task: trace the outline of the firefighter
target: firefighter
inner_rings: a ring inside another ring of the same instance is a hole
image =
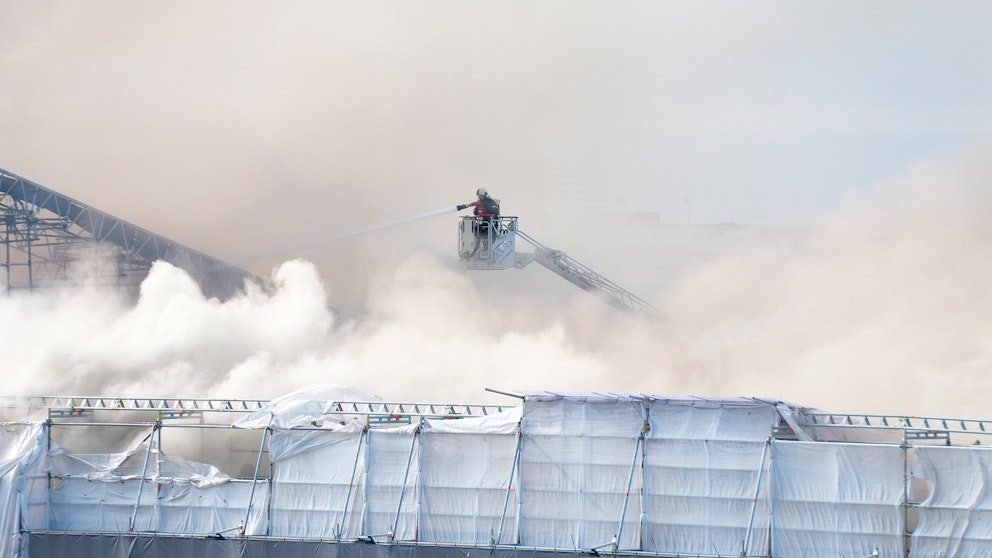
[[[460,211],[469,207],[474,207],[474,215],[490,223],[495,218],[499,218],[499,202],[490,196],[485,188],[479,188],[476,193],[478,197],[476,201],[460,205],[456,208]]]
[[[478,198],[476,201],[456,206],[458,211],[472,207],[476,218],[474,226],[477,237],[488,237],[493,222],[498,219],[500,215],[499,200],[492,198],[485,188],[479,188],[476,192]]]

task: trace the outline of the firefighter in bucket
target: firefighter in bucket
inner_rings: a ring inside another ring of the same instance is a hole
[[[476,201],[460,205],[456,207],[460,211],[469,207],[473,207],[474,214],[476,217],[476,236],[488,236],[489,232],[493,227],[493,223],[498,221],[500,215],[499,200],[492,198],[485,188],[479,188],[476,193],[478,198]]]

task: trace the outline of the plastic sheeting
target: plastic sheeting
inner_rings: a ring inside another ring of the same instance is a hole
[[[245,520],[252,491],[252,482],[233,482],[214,466],[162,454],[142,444],[130,451],[107,454],[74,454],[56,445],[49,451],[45,469],[52,475],[52,486],[48,491],[47,514],[31,514],[27,524],[33,529],[93,532],[154,532],[166,534],[207,534],[221,532],[240,531]],[[263,482],[255,489],[253,509],[247,531],[256,534],[266,523],[267,483]]]
[[[338,431],[274,432],[270,444],[274,472],[270,535],[288,537],[355,538],[363,536],[393,537],[401,539],[415,539],[419,431],[415,426],[372,431],[349,428]]]
[[[364,445],[365,437],[364,428],[355,423],[338,429],[314,431],[275,431],[268,441],[273,468],[269,534],[274,536],[335,538],[339,536],[358,537],[362,529],[361,517],[365,452]]]
[[[356,401],[369,402],[380,401],[379,397],[370,395],[349,387],[337,384],[321,384],[304,388],[272,400],[262,409],[248,413],[233,424],[234,428],[257,429],[269,427],[280,429],[290,429],[296,427],[309,427],[329,420],[333,424],[346,424],[353,421],[354,417],[334,413],[336,403],[346,401]]]
[[[519,409],[487,417],[456,420],[428,420],[422,438],[421,460],[422,506],[419,529],[419,540],[427,542],[470,544],[487,544],[495,540],[501,544],[515,543],[517,539],[517,492],[512,474],[518,440],[517,429],[520,419]]]
[[[340,426],[326,424],[321,430],[275,430],[270,439],[270,455],[273,465],[273,481],[270,535],[289,537],[353,538],[368,537],[486,545],[503,524],[503,539],[515,541],[516,497],[511,498],[506,517],[502,514],[513,465],[519,409],[495,415],[454,420],[427,420],[422,424],[391,428],[367,429],[356,423]]]
[[[768,554],[767,472],[768,461],[765,449],[771,426],[775,423],[777,411],[772,405],[673,402],[653,401],[651,407],[644,476],[646,509],[644,541],[645,550],[667,553],[737,555],[746,547],[749,555]]]
[[[416,540],[417,515],[419,498],[420,447],[419,428],[413,426],[401,428],[369,431],[369,442],[366,455],[367,463],[364,518],[366,534],[384,534],[400,540]]]
[[[520,543],[526,546],[565,548],[590,548],[610,545],[619,528],[626,500],[627,510],[620,546],[629,548],[638,546],[640,503],[640,480],[637,474],[628,499],[627,488],[635,456],[639,459],[638,439],[645,419],[645,409],[642,401],[580,400],[562,398],[546,401],[527,401],[524,407],[522,427],[524,436],[520,462],[520,479],[523,498],[521,513]]]
[[[919,506],[919,523],[913,533],[911,557],[928,557],[951,556],[962,558],[992,556],[992,491],[987,490],[992,483],[992,448],[972,447],[918,447],[913,450],[915,460],[914,477],[924,480],[929,488],[929,495]]]
[[[902,506],[905,495],[903,450],[897,446],[837,443],[795,442],[777,442],[773,444],[772,475],[772,548],[774,557],[819,556],[865,557],[876,550],[883,556],[901,556],[903,552],[904,516]]]
[[[50,492],[51,513],[48,529],[59,531],[104,532],[129,532],[133,515],[135,531],[168,534],[205,534],[239,531],[245,518],[252,482],[236,482],[205,488],[197,488],[191,485],[162,485],[149,481],[144,482],[139,503],[140,480],[129,480],[116,482],[92,481],[81,478],[67,478],[60,481]],[[248,532],[258,534],[258,527],[264,523],[266,485],[264,481],[256,490],[253,518]]]
[[[126,452],[106,454],[81,454],[68,452],[53,442],[53,447],[48,453],[48,469],[54,477],[81,477],[91,481],[113,482],[140,479],[143,473],[160,484],[190,484],[199,488],[221,485],[229,481],[230,477],[213,465],[194,462],[178,457],[162,454],[153,448],[149,451],[148,444],[144,443]],[[148,469],[144,470],[147,457]]]
[[[525,402],[522,419],[516,411],[488,417],[425,421],[422,426],[366,430],[358,425],[326,425],[320,430],[275,430],[270,440],[274,477],[269,535],[290,537],[353,538],[368,537],[464,544],[518,544],[531,547],[587,549],[611,546],[618,535],[617,548],[698,554],[739,553],[747,540],[750,553],[767,551],[768,510],[765,487],[755,507],[754,496],[766,468],[764,445],[778,412],[773,405],[753,402],[647,401],[643,398],[575,397],[554,396]]]
[[[38,423],[31,424],[16,423],[0,425],[0,557],[13,556],[19,545],[18,493],[23,481],[23,470],[37,460],[42,448],[42,425]]]
[[[388,553],[385,549],[424,549],[437,544],[440,555],[457,545],[468,554],[485,551],[527,554],[523,548],[566,549],[576,553],[642,551],[666,555],[816,557],[902,556],[905,539],[905,450],[898,445],[779,441],[768,443],[771,428],[788,409],[773,402],[739,399],[662,398],[616,394],[543,394],[525,400],[521,408],[495,415],[447,420],[425,420],[407,426],[377,428],[328,416],[326,402],[297,401],[261,412],[240,426],[271,429],[267,440],[272,469],[272,482],[233,481],[212,466],[163,455],[145,445],[116,454],[73,454],[56,446],[48,452],[44,424],[6,425],[0,432],[0,521],[5,529],[1,557],[13,556],[18,512],[25,527],[40,532],[127,533],[133,517],[135,531],[182,535],[175,543],[126,534],[118,537],[30,537],[39,556],[61,544],[55,555],[115,555],[139,550],[169,554],[191,541],[230,556],[275,552],[288,556]],[[985,490],[992,480],[992,448],[915,447],[910,451],[912,474],[929,488],[912,541],[912,556],[992,556],[992,498]],[[258,544],[219,546],[217,532],[236,537],[246,516],[248,536],[271,536]],[[394,544],[328,544],[312,540],[368,540],[383,543],[392,536]],[[299,542],[278,548],[277,539]]]

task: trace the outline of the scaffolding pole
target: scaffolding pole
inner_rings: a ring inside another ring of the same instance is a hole
[[[132,516],[129,525],[129,532],[135,531],[137,517],[144,486],[145,485],[148,465],[150,455],[155,444],[155,434],[161,424],[156,422],[153,426],[148,438],[148,446],[145,457],[140,482]]]
[[[346,522],[349,509],[351,497],[355,484],[355,478],[357,474],[359,460],[362,453],[363,444],[368,432],[367,426],[362,429],[360,434],[352,471],[351,476],[342,514],[341,525],[336,534],[336,540],[340,540],[343,532],[346,528]]]
[[[391,541],[395,541],[405,493],[417,441],[421,432],[420,425],[414,431],[412,436],[408,459],[400,492],[400,496],[392,529],[388,534]]]
[[[514,485],[514,477],[519,459],[523,437],[520,425],[518,423],[516,446],[510,472],[499,525],[497,535],[492,541],[492,545],[495,546],[499,544],[503,533],[504,526],[511,490]]]
[[[612,544],[613,553],[617,551],[621,542],[622,533],[629,501],[630,493],[638,458],[648,425],[646,420],[642,425],[641,431],[636,440],[633,456],[626,486],[625,496],[618,528]]]
[[[241,527],[241,536],[247,536],[250,514],[253,506],[255,493],[259,475],[262,460],[271,424],[271,416],[270,423],[263,431],[263,435],[260,445],[252,482],[252,487],[250,492],[248,505],[246,511],[244,520]]]
[[[763,477],[765,464],[771,440],[767,440],[764,445],[758,471],[758,477],[755,488],[745,539],[743,545],[741,557],[746,557],[751,540],[754,520]]]

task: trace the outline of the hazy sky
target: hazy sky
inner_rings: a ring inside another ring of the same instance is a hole
[[[360,220],[377,211],[391,216],[469,198],[477,185],[487,186],[513,208],[566,207],[650,210],[673,222],[793,223],[836,208],[853,191],[865,189],[921,160],[946,157],[968,149],[992,131],[992,64],[987,63],[992,6],[985,2],[495,2],[129,2],[6,2],[0,29],[0,108],[2,167],[159,230],[199,240],[213,215],[239,230],[296,219],[286,238],[304,238],[324,219]]]
[[[987,157],[992,148],[992,4],[983,1],[719,2],[397,2],[92,2],[0,0],[0,167],[217,257],[233,261],[471,200],[480,185],[502,198],[504,213],[522,216],[527,231],[575,255],[612,263],[600,271],[671,311],[711,377],[686,379],[668,370],[645,381],[643,340],[588,325],[578,317],[599,311],[573,299],[559,318],[526,314],[551,308],[558,278],[447,276],[456,266],[453,216],[292,254],[314,262],[328,294],[301,278],[309,300],[367,313],[358,329],[340,330],[343,320],[289,305],[335,341],[306,357],[315,369],[344,360],[356,368],[389,347],[410,343],[409,330],[455,336],[460,315],[450,296],[473,302],[495,282],[515,283],[503,302],[495,342],[531,364],[513,375],[523,381],[562,357],[588,375],[557,373],[550,379],[568,387],[744,394],[756,386],[783,398],[823,397],[822,407],[864,404],[842,380],[881,368],[878,385],[898,383],[909,365],[921,392],[892,394],[890,408],[922,403],[942,374],[973,379],[992,361],[992,329],[980,318],[992,312],[986,262]],[[746,250],[661,274],[669,255],[649,250],[625,258],[629,230],[560,227],[564,215],[594,225],[596,214],[655,211],[662,221],[676,223],[815,224],[818,232],[798,249]],[[262,369],[266,358],[246,349],[239,357],[202,359],[233,389],[232,368]],[[403,292],[427,294],[444,312],[403,311]],[[95,369],[107,364],[85,350],[60,356],[69,367],[77,357]],[[255,318],[273,323],[281,303],[269,302]],[[247,266],[266,276],[283,256]],[[458,361],[445,357],[422,365],[454,369]],[[199,355],[170,366],[196,371]],[[299,354],[300,346],[288,341],[273,353]],[[940,342],[941,335],[966,324],[969,332]],[[183,283],[162,271],[155,285]],[[832,370],[842,370],[840,385],[826,386]],[[113,337],[78,346],[115,346]],[[151,318],[114,315],[124,324]],[[204,332],[188,354],[212,337]],[[930,300],[935,284],[946,299]],[[177,354],[169,344],[155,354]],[[487,346],[475,336],[466,346]]]

